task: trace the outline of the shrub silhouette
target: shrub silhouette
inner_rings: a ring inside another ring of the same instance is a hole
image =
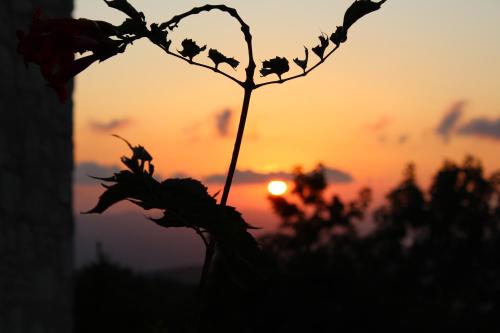
[[[106,22],[83,19],[44,19],[40,10],[35,13],[29,32],[18,31],[18,51],[23,56],[26,63],[32,62],[40,66],[41,73],[63,102],[67,99],[66,83],[73,77],[94,63],[101,62],[124,52],[136,40],[146,38],[165,52],[192,65],[208,69],[231,80],[243,88],[244,92],[241,115],[224,189],[218,205],[214,196],[209,195],[205,186],[193,179],[170,179],[160,182],[153,178],[154,169],[151,163],[152,158],[143,147],[129,145],[133,153],[131,157],[123,157],[122,161],[128,169],[102,180],[109,183],[95,208],[87,213],[101,213],[118,201],[129,200],[145,209],[158,208],[164,210],[164,217],[154,221],[163,227],[187,227],[195,230],[206,244],[206,256],[200,283],[200,293],[204,293],[214,254],[218,251],[222,269],[234,277],[232,282],[245,288],[258,278],[258,249],[255,241],[247,230],[249,226],[234,208],[226,206],[239,154],[252,94],[256,89],[273,84],[280,84],[307,75],[325,61],[346,41],[349,28],[357,21],[366,15],[379,9],[385,1],[356,0],[346,11],[343,22],[330,36],[323,34],[319,36],[320,44],[312,48],[313,53],[319,58],[316,64],[309,66],[309,51],[305,48],[305,60],[294,59],[294,63],[302,70],[299,74],[284,77],[290,70],[288,58],[278,56],[262,62],[261,77],[276,75],[278,79],[259,83],[255,82],[256,63],[254,59],[252,36],[249,27],[234,8],[223,5],[205,5],[174,16],[169,21],[148,24],[144,14],[135,8],[126,0],[105,0],[107,5],[121,12],[127,17],[121,25],[116,26]],[[174,49],[170,34],[186,18],[210,11],[220,11],[229,15],[239,23],[246,45],[248,57],[245,72],[245,80],[241,81],[220,69],[225,64],[235,70],[241,62],[210,47],[208,57],[214,66],[197,61],[207,49],[207,45],[203,45],[187,37],[181,42],[180,49]]]

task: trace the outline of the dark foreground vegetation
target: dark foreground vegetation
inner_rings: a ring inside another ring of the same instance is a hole
[[[115,263],[100,250],[97,261],[77,272],[76,281],[76,332],[138,332],[187,332],[189,317],[185,316],[192,311],[194,304],[194,288],[172,280],[162,275],[148,274],[141,274]]]
[[[448,161],[437,172],[429,189],[425,191],[418,186],[413,165],[407,168],[402,182],[387,195],[385,206],[369,210],[371,191],[363,188],[357,200],[346,202],[338,197],[326,198],[325,191],[327,185],[321,167],[309,173],[297,172],[292,198],[272,197],[270,201],[283,222],[279,231],[260,239],[266,262],[262,281],[252,286],[232,283],[227,274],[214,275],[218,282],[212,282],[202,322],[206,331],[261,332],[359,332],[375,330],[407,332],[442,331],[499,331],[500,324],[500,172],[486,176],[479,160],[469,157],[460,165]],[[158,276],[140,275],[113,264],[102,255],[98,262],[78,272],[76,296],[77,332],[189,332],[193,310],[197,305],[194,288]],[[361,238],[355,226],[360,223],[375,223],[375,231]]]

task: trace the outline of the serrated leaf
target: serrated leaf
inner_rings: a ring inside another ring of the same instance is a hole
[[[262,65],[262,69],[260,70],[261,76],[265,77],[266,76],[272,74],[276,74],[279,78],[281,81],[281,76],[285,73],[289,71],[289,63],[287,59],[283,57],[276,57],[274,58],[269,60],[263,61]]]
[[[302,59],[294,58],[293,60],[296,65],[297,65],[305,72],[307,67],[308,61],[308,57],[309,53],[308,49],[304,46],[305,52],[305,59],[301,60]]]
[[[215,49],[210,49],[208,53],[208,57],[214,62],[215,68],[218,68],[219,64],[223,63],[227,63],[229,65],[234,69],[239,65],[239,61],[238,61],[233,57],[229,58],[224,55],[217,50]]]
[[[324,35],[322,35],[318,37],[320,41],[320,44],[312,48],[312,51],[323,61],[324,53],[329,44],[328,36]]]
[[[115,183],[111,186],[103,184],[106,190],[99,198],[98,202],[95,207],[85,213],[87,214],[94,213],[100,214],[118,202],[129,199],[135,199],[134,203],[141,202],[148,203],[148,207],[153,208],[161,208],[156,204],[152,204],[158,202],[155,199],[155,190],[159,187],[159,183],[147,174],[140,174],[134,173],[128,170],[123,170],[116,174],[111,178],[105,180]]]
[[[171,210],[169,210],[164,212],[164,214],[161,218],[155,219],[156,218],[151,218],[149,219],[162,227],[169,228],[173,227],[175,228],[182,227],[186,227],[188,224],[180,215]]]
[[[225,206],[227,207],[219,206],[217,221],[218,219],[219,223],[215,224],[211,234],[217,242],[218,246],[218,255],[221,261],[224,266],[224,270],[229,272],[232,277],[233,282],[238,283],[240,287],[244,287],[253,283],[258,280],[263,279],[260,266],[261,260],[261,253],[258,244],[254,238],[247,230],[253,228],[247,224],[240,213],[233,207]]]
[[[100,197],[96,206],[85,213],[102,213],[115,204],[122,201],[127,200],[147,210],[152,209],[163,209],[163,215],[159,218],[148,218],[164,228],[179,227],[193,228],[198,232],[209,233],[216,242],[218,255],[224,263],[226,271],[230,273],[233,280],[241,285],[245,285],[254,281],[259,278],[259,269],[260,251],[257,243],[248,230],[255,228],[246,223],[241,214],[233,207],[219,205],[214,196],[210,195],[206,186],[199,181],[191,178],[176,178],[168,179],[160,183],[152,177],[151,164],[149,170],[143,166],[153,159],[143,146],[132,146],[126,139],[118,137],[126,142],[132,152],[132,157],[122,157],[122,161],[128,169],[115,173],[112,177],[97,178],[111,184],[103,184],[106,190]]]
[[[205,45],[201,47],[196,44],[196,42],[191,39],[184,39],[181,45],[184,48],[180,51],[178,51],[183,57],[187,58],[191,61],[197,55],[206,49],[206,45]]]
[[[93,177],[109,183],[115,183],[111,185],[102,184],[107,189],[100,197],[96,206],[85,213],[102,213],[114,204],[127,199],[133,199],[136,204],[143,202],[142,207],[159,208],[155,195],[156,195],[157,189],[160,185],[152,176],[154,172],[154,167],[151,163],[152,157],[142,145],[133,146],[125,139],[117,135],[112,135],[124,141],[132,151],[132,157],[123,156],[121,160],[128,169],[115,174],[111,177],[105,178]]]

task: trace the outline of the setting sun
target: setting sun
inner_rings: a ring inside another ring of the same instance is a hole
[[[267,188],[270,194],[277,196],[282,195],[287,191],[287,186],[286,182],[282,181],[272,181],[268,184]]]

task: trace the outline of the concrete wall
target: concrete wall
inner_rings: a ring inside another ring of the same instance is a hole
[[[0,0],[0,333],[72,333],[72,316],[73,304],[72,295],[73,231],[71,185],[72,157],[72,104],[61,105],[56,96],[47,86],[39,73],[39,69],[33,65],[27,70],[16,52],[16,30],[28,27],[34,8],[40,7],[47,16],[68,16],[72,9],[72,0]]]

